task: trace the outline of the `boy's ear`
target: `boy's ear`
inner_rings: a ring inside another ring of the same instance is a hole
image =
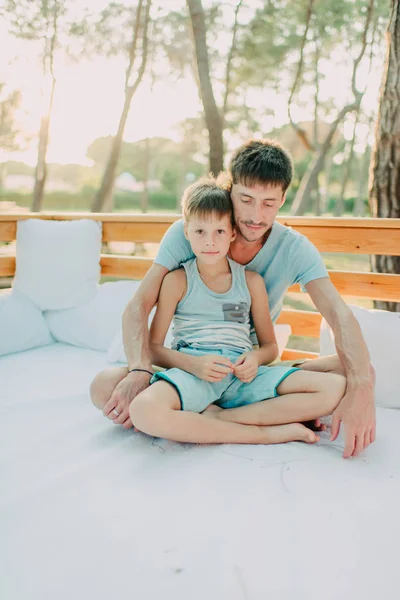
[[[236,227],[233,227],[232,235],[231,240],[232,243],[236,238],[237,236],[237,232]]]

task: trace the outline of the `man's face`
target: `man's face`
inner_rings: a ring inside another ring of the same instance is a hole
[[[234,209],[234,218],[238,234],[244,238],[248,242],[260,241],[271,227],[279,209],[283,204],[285,200],[285,195],[281,185],[263,184],[254,184],[251,188],[240,183],[232,184],[231,197]]]

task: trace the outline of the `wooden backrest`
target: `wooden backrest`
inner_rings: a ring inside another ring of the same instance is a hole
[[[292,227],[306,236],[322,252],[328,252],[369,255],[374,254],[400,256],[400,219],[394,219],[299,217],[283,216],[277,219],[282,224]],[[178,219],[180,215],[102,213],[98,214],[88,213],[0,213],[0,241],[7,242],[15,240],[18,221],[30,218],[38,218],[50,220],[72,220],[86,218],[103,222],[103,242],[144,242],[158,243],[171,224]],[[400,301],[400,275],[382,274],[364,272],[329,270],[331,280],[341,295],[374,300]],[[103,275],[121,278],[142,279],[153,261],[146,257],[101,254],[101,271]],[[316,312],[301,310],[283,310],[277,323],[287,323],[291,325],[293,335],[318,338],[321,316]],[[15,256],[0,255],[0,277],[13,276],[15,271]],[[283,358],[290,358],[314,356],[315,353],[298,350],[286,350]],[[299,286],[292,286],[288,292],[300,292]]]

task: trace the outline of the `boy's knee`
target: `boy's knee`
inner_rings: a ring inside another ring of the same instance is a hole
[[[345,394],[347,381],[344,375],[330,373],[326,375],[329,376],[328,388],[327,389],[329,396],[333,402],[335,409]]]
[[[148,429],[151,425],[153,417],[156,412],[156,407],[154,406],[154,402],[151,396],[148,392],[148,390],[143,390],[131,403],[129,409],[129,414],[133,425],[140,431],[145,433],[149,433]]]

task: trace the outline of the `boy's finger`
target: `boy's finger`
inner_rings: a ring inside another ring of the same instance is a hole
[[[234,364],[235,366],[238,365],[243,364],[244,360],[245,362],[246,356],[244,355],[242,355],[238,357]]]
[[[222,356],[217,356],[213,357],[213,363],[215,364],[219,364],[231,367],[233,366],[232,362],[227,358]]]
[[[232,371],[232,367],[216,364],[214,364],[211,371],[214,373],[218,373],[227,374],[231,372]]]

